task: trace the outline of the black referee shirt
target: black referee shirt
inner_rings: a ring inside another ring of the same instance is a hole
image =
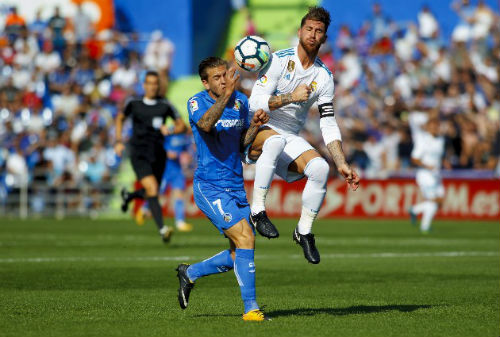
[[[165,122],[168,116],[174,120],[180,118],[178,113],[171,103],[164,99],[156,99],[154,104],[146,104],[143,98],[135,98],[137,99],[132,99],[127,102],[124,111],[125,117],[132,116],[133,130],[132,136],[130,140],[131,145],[140,147],[157,144],[163,146],[164,137],[160,130],[160,128]]]

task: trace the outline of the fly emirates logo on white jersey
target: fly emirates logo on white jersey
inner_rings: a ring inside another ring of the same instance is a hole
[[[228,119],[224,120],[220,120],[214,125],[217,127],[219,125],[224,128],[231,128],[235,127],[238,128],[242,128],[244,125],[244,119]]]

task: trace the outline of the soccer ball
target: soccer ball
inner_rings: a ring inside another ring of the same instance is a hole
[[[253,72],[259,71],[261,69],[266,66],[270,58],[271,54],[270,48],[267,42],[262,38],[258,36],[246,36],[238,42],[235,48],[234,53],[235,59],[237,64],[242,68],[248,71]]]

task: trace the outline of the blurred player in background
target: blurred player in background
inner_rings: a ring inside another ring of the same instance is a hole
[[[240,154],[254,139],[260,125],[268,121],[268,115],[261,110],[256,111],[250,124],[248,102],[246,95],[234,90],[239,76],[235,76],[235,68],[229,69],[226,61],[216,57],[208,57],[199,64],[199,75],[206,90],[199,93],[189,99],[188,104],[189,118],[197,149],[197,159],[198,165],[193,180],[194,200],[200,209],[229,241],[230,249],[221,252],[201,262],[192,265],[180,264],[177,269],[180,286],[178,293],[179,304],[183,310],[187,307],[190,293],[197,279],[204,276],[228,271],[234,268],[244,304],[243,321],[262,321],[267,319],[256,302],[254,253],[255,239],[253,228],[249,222],[250,210],[244,187],[241,158]]]
[[[445,192],[440,172],[444,154],[445,142],[443,137],[439,135],[440,126],[439,119],[435,118],[430,118],[414,139],[415,143],[411,156],[412,163],[417,166],[416,181],[423,197],[424,201],[412,206],[409,211],[412,223],[416,225],[416,219],[418,215],[422,214],[422,218],[420,226],[420,231],[425,234],[429,233],[433,219],[439,207],[441,206]]]
[[[181,162],[181,156],[188,153],[187,152],[191,144],[191,135],[185,134],[173,134],[166,137],[164,146],[167,153],[167,168],[164,173],[160,188],[160,195],[164,195],[169,187],[171,188],[171,192],[170,196],[174,204],[174,213],[176,225],[176,229],[182,232],[187,232],[192,231],[193,227],[191,224],[185,222],[185,195],[186,181]]]
[[[118,113],[116,120],[115,151],[120,157],[125,148],[122,138],[122,129],[124,121],[130,115],[132,119],[133,133],[130,142],[132,166],[138,180],[144,188],[129,193],[126,189],[121,190],[122,204],[122,211],[127,212],[129,202],[136,198],[145,199],[164,242],[169,242],[173,230],[164,224],[162,211],[158,198],[159,185],[165,169],[166,155],[164,148],[164,137],[170,133],[165,123],[167,118],[174,119],[174,133],[185,132],[186,126],[173,106],[167,101],[159,96],[159,76],[157,72],[148,71],[144,80],[144,97],[137,99],[132,99],[127,103],[123,112]]]
[[[250,99],[250,105],[252,112],[261,109],[269,113],[270,120],[259,132],[248,154],[249,160],[256,160],[256,172],[254,184],[251,220],[261,235],[270,238],[278,237],[279,233],[267,216],[265,209],[265,199],[275,172],[287,182],[293,182],[306,176],[307,180],[302,197],[303,207],[298,225],[293,234],[293,238],[303,249],[305,258],[311,263],[316,264],[320,262],[320,255],[315,245],[314,234],[311,233],[312,224],[318,213],[325,196],[329,169],[328,163],[308,142],[298,135],[304,126],[308,112],[313,104],[317,103],[321,117],[320,125],[324,141],[339,172],[354,191],[358,188],[359,176],[347,163],[342,149],[341,134],[334,115],[333,99],[334,95],[334,83],[332,74],[317,56],[320,47],[326,40],[326,34],[330,21],[330,14],[323,7],[312,7],[302,20],[298,31],[299,43],[297,47],[282,50],[274,53],[271,60],[254,85]]]

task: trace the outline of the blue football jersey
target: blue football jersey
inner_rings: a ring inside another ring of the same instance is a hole
[[[188,100],[189,121],[192,129],[195,143],[197,147],[197,158],[198,166],[195,172],[195,178],[215,185],[222,188],[243,189],[243,182],[242,167],[240,153],[240,143],[242,132],[249,128],[249,109],[247,97],[242,93],[235,91],[229,100],[220,118],[210,132],[205,132],[198,128],[196,124],[206,111],[211,108],[215,101],[205,90],[192,97]]]

